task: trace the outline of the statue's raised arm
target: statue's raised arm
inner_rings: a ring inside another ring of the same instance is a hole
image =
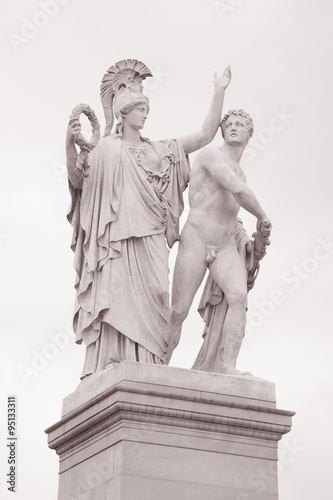
[[[200,131],[184,136],[179,139],[185,152],[187,155],[205,146],[211,142],[215,136],[220,124],[225,91],[229,84],[231,79],[231,70],[229,65],[225,69],[222,75],[218,76],[216,72],[214,74],[214,82],[215,88],[211,104],[207,115]]]

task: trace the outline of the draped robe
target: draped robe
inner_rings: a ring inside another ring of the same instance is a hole
[[[153,146],[161,161],[156,171],[147,173],[127,150],[119,137],[109,136],[102,139],[89,155],[84,175],[82,190],[75,190],[69,182],[72,201],[68,218],[73,226],[72,248],[75,253],[74,262],[76,273],[76,298],[73,325],[77,342],[86,344],[86,356],[82,377],[103,369],[112,363],[126,359],[165,364],[169,359],[171,346],[163,334],[170,319],[168,251],[165,240],[170,248],[179,237],[179,218],[183,210],[183,200],[182,193],[187,187],[190,172],[188,159],[179,141],[175,140],[153,142]]]

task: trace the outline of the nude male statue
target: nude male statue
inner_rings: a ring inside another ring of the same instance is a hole
[[[221,147],[208,147],[199,152],[194,162],[191,175],[189,191],[190,212],[186,223],[181,234],[178,254],[175,266],[172,290],[171,327],[174,343],[178,343],[182,325],[188,313],[195,295],[203,279],[208,267],[213,278],[226,297],[228,309],[223,328],[223,334],[228,339],[223,361],[223,373],[240,374],[235,368],[238,354],[245,330],[247,290],[247,271],[237,249],[234,236],[235,224],[241,206],[257,218],[257,229],[264,237],[270,234],[271,224],[254,194],[247,185],[245,176],[239,164],[243,152],[253,132],[253,123],[251,117],[242,110],[232,110],[225,115],[220,125],[224,142]]]

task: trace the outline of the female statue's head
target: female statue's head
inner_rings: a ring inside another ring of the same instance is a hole
[[[114,120],[114,113],[121,122],[123,117],[138,104],[142,102],[148,105],[148,99],[142,93],[143,88],[142,83],[145,78],[153,76],[151,72],[141,61],[133,59],[128,59],[119,61],[108,69],[101,82],[101,99],[104,111],[106,122],[104,136],[110,135]],[[117,124],[117,129],[121,128],[121,124]]]
[[[144,107],[144,115],[146,116],[149,111],[149,101],[146,96],[139,92],[135,92],[127,88],[119,90],[114,100],[114,104],[113,108],[115,117],[118,119],[118,123],[116,125],[115,133],[121,137],[123,129],[125,119],[129,112],[135,109],[140,108],[140,106]],[[143,128],[143,126],[139,128]]]

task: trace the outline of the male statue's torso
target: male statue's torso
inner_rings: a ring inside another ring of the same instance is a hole
[[[201,244],[206,247],[213,247],[216,252],[225,245],[234,232],[235,221],[239,212],[240,206],[237,202],[232,194],[216,179],[205,169],[205,161],[214,161],[220,163],[223,169],[223,164],[227,164],[242,181],[246,182],[245,176],[239,165],[235,162],[231,162],[225,153],[219,148],[210,148],[206,155],[199,161],[195,162],[192,169],[190,186],[189,191],[189,201],[191,209],[184,230],[188,237],[191,233],[194,237],[199,237]]]

